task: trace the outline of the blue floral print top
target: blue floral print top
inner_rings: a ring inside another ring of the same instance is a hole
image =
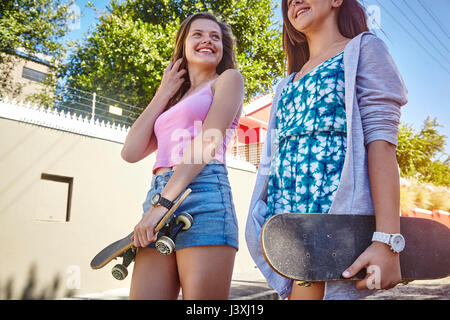
[[[325,61],[297,81],[292,81],[285,86],[281,93],[276,115],[275,153],[270,168],[268,188],[268,207],[266,219],[275,214],[288,212],[297,213],[328,213],[339,183],[345,157],[346,145],[346,122],[344,92],[344,75],[343,52]]]

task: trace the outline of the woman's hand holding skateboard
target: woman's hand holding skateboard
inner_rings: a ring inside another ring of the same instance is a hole
[[[154,233],[155,228],[164,216],[168,211],[168,209],[162,206],[158,206],[156,207],[152,207],[148,212],[134,228],[134,234],[131,239],[134,240],[134,247],[146,247],[151,243],[157,240],[158,232]]]

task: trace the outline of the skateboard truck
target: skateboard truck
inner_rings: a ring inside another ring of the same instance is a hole
[[[169,221],[160,231],[167,233],[156,241],[155,245],[158,252],[164,255],[168,255],[172,253],[175,248],[175,244],[174,240],[178,234],[182,230],[187,230],[191,227],[193,223],[193,219],[191,215],[185,212],[181,212],[176,218],[172,217]],[[112,268],[111,272],[114,278],[118,280],[122,280],[126,278],[128,274],[127,268],[135,258],[136,254],[136,248],[133,244],[131,247],[118,256],[123,258],[122,264],[117,264]]]
[[[128,274],[127,268],[135,258],[137,250],[132,239],[134,232],[131,232],[129,235],[112,243],[99,252],[92,260],[90,265],[92,269],[99,269],[103,267],[112,260],[118,258],[123,258],[122,263],[114,266],[111,271],[114,278],[118,280],[122,280],[126,278]],[[169,254],[173,252],[175,248],[175,244],[173,240],[177,236],[180,231],[189,229],[193,223],[193,217],[187,213],[183,212],[176,217],[175,218],[174,213],[179,206],[192,190],[187,188],[183,193],[178,200],[159,222],[154,231],[155,233],[161,231],[165,234],[155,243],[155,244],[158,251],[162,254]]]
[[[178,234],[181,230],[187,230],[191,227],[193,223],[193,219],[191,215],[185,212],[181,212],[176,218],[172,217],[162,230],[166,234],[158,239],[155,244],[156,248],[161,254],[166,255],[170,254],[174,251],[175,247],[175,242],[171,239],[175,239]]]
[[[298,280],[294,282],[296,283],[295,284],[299,286],[310,287],[312,284],[312,282],[306,281],[302,281]]]

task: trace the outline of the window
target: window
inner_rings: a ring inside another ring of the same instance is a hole
[[[42,83],[45,81],[48,76],[48,74],[46,73],[40,72],[29,68],[23,67],[22,78],[28,79],[34,81]]]
[[[72,196],[73,178],[43,173],[42,172],[39,188],[39,196],[37,210],[37,220],[59,222],[66,222],[70,221],[71,200]]]

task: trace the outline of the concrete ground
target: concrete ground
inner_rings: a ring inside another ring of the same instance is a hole
[[[390,290],[380,290],[363,300],[450,300],[450,277],[436,280],[424,280],[411,282],[407,285],[400,284]],[[265,281],[259,277],[255,277],[251,280],[233,279],[230,294],[230,300],[276,300],[280,299],[277,293],[267,285]],[[124,300],[128,299],[129,288],[124,288],[93,294],[73,297],[70,299],[91,300]]]
[[[247,281],[237,280],[232,282],[232,286],[230,292],[230,300],[257,300],[261,299],[268,300],[276,300],[279,298],[277,293],[268,286],[266,282],[262,281]],[[76,296],[69,299],[92,300],[128,300],[129,288],[123,288],[121,289],[107,291],[100,293],[90,294],[88,295]],[[182,298],[180,293],[179,299],[183,299]]]
[[[433,280],[419,280],[408,283],[410,284],[404,285],[400,284],[390,290],[380,290],[375,294],[363,300],[450,300],[450,277],[446,277],[448,278]]]
[[[229,299],[232,300],[257,300],[261,299],[270,300],[275,300],[279,299],[278,294],[268,285],[263,276],[257,268],[253,270],[239,275],[234,274],[232,280]],[[119,289],[71,297],[70,299],[93,300],[116,300],[114,299],[123,300],[128,299],[129,291],[129,287]],[[182,299],[181,292],[179,298]]]

